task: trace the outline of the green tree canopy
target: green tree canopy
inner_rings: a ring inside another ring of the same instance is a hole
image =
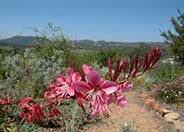
[[[178,12],[179,16],[175,18],[176,17],[172,17],[171,20],[171,22],[174,27],[175,31],[174,33],[169,30],[166,32],[162,32],[161,34],[166,40],[170,45],[170,50],[173,54],[176,60],[181,62],[184,66],[184,12],[181,12],[179,9]]]

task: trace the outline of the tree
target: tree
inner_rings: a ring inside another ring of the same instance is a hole
[[[181,62],[184,66],[184,12],[181,12],[179,9],[178,12],[179,16],[175,18],[173,17],[171,18],[171,22],[175,29],[175,31],[176,33],[171,32],[171,30],[169,30],[166,32],[162,32],[161,35],[162,36],[166,39],[167,43],[171,44],[170,45],[169,50],[170,48],[170,50],[173,54],[176,60],[177,61]]]

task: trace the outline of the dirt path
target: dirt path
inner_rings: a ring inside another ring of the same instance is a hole
[[[156,113],[148,109],[143,103],[143,102],[140,97],[139,97],[137,92],[131,91],[126,93],[126,97],[128,101],[128,105],[123,109],[121,109],[113,104],[110,108],[112,112],[109,118],[106,118],[103,123],[100,123],[95,125],[91,127],[85,132],[117,132],[118,129],[123,121],[126,122],[133,121],[136,127],[137,132],[174,132],[172,128],[172,125],[168,124],[165,120]]]

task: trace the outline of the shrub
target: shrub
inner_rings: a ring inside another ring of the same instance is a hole
[[[161,83],[157,92],[157,96],[163,100],[168,103],[173,103],[184,102],[184,76],[181,76],[179,77],[173,81],[165,83]]]
[[[158,48],[154,49],[151,49],[150,54],[146,54],[144,58],[144,62],[141,69],[140,61],[139,57],[132,58],[130,61],[130,68],[127,68],[128,63],[126,59],[123,59],[122,62],[117,54],[116,57],[116,62],[114,70],[113,69],[112,63],[110,58],[108,58],[108,79],[106,80],[102,78],[97,71],[90,66],[83,64],[83,71],[85,75],[85,81],[83,80],[81,75],[79,72],[75,72],[71,67],[67,68],[66,75],[58,74],[49,83],[48,89],[44,91],[42,95],[38,96],[38,94],[35,98],[29,97],[22,97],[17,100],[19,101],[14,101],[11,97],[0,99],[0,105],[4,106],[4,108],[10,108],[11,111],[12,105],[17,105],[19,109],[18,117],[21,119],[21,122],[31,122],[38,123],[44,118],[52,116],[56,116],[60,113],[57,107],[57,105],[66,100],[70,99],[75,100],[80,108],[85,112],[85,104],[89,104],[91,112],[91,116],[97,116],[103,114],[108,114],[108,105],[114,103],[121,107],[125,107],[126,101],[125,97],[122,95],[120,93],[133,86],[127,81],[131,78],[137,77],[143,74],[147,70],[151,69],[155,64],[158,60],[160,56],[160,53]],[[19,59],[18,62],[16,61],[15,65],[21,65],[22,63]],[[72,119],[75,118],[76,114],[72,115]],[[4,109],[4,111],[9,111],[9,109]],[[121,71],[124,71],[124,74],[121,74]],[[24,74],[24,72],[19,71],[20,73]],[[23,64],[29,64],[24,62],[23,60]],[[31,72],[28,72],[28,76]],[[140,72],[138,72],[140,68]]]
[[[136,132],[136,127],[133,121],[128,121],[130,122],[123,122],[121,123],[119,128],[117,132]]]
[[[0,79],[5,79],[6,77],[6,70],[2,67],[0,67]]]
[[[97,59],[97,63],[102,66],[107,66],[107,59],[108,57],[115,58],[116,54],[116,50],[112,48],[113,49],[105,49],[99,51],[99,53],[98,51],[96,55]]]
[[[157,68],[154,69],[145,75],[150,77],[152,77],[150,78],[154,81],[152,82],[159,83],[164,81],[165,82],[173,81],[176,78],[184,73],[184,68],[182,66],[178,65],[174,65],[170,64],[160,63]]]
[[[128,80],[131,78],[137,77],[141,75],[147,70],[151,69],[159,59],[160,53],[158,48],[151,49],[150,54],[146,54],[144,58],[144,62],[142,67],[138,56],[130,59],[130,61],[124,59],[121,61],[118,55],[112,61],[108,57],[108,69],[103,69],[107,72],[104,79],[93,67],[81,63],[93,63],[85,60],[94,57],[92,56],[86,57],[83,53],[76,57],[77,51],[73,50],[70,46],[71,43],[65,39],[61,38],[48,38],[43,35],[36,46],[27,48],[20,53],[13,55],[4,56],[4,60],[0,63],[6,70],[7,74],[7,78],[3,80],[0,80],[1,85],[0,86],[1,93],[0,94],[0,111],[2,115],[0,118],[5,118],[4,114],[11,116],[18,121],[31,123],[40,124],[44,119],[49,122],[48,125],[55,123],[57,125],[57,115],[62,114],[60,111],[64,111],[62,118],[67,131],[71,130],[73,126],[80,124],[78,118],[76,118],[81,112],[78,107],[79,107],[84,111],[89,107],[91,116],[96,116],[109,113],[108,106],[109,104],[114,103],[123,108],[125,107],[126,101],[125,97],[120,93],[133,86]],[[84,77],[79,72],[75,72],[81,64]],[[65,69],[66,71],[66,75],[62,74]],[[35,127],[30,125],[30,130]],[[59,112],[60,105],[62,107]],[[67,66],[73,66],[74,68],[69,67]],[[115,54],[113,50],[113,56]],[[111,50],[109,54],[111,55]],[[115,60],[115,63],[112,62]],[[81,115],[82,119],[84,119]],[[25,128],[29,126],[25,126]],[[22,130],[24,130],[23,126]]]

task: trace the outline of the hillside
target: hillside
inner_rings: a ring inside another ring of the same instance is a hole
[[[156,47],[166,48],[168,45],[166,43],[162,42],[120,42],[110,41],[106,41],[100,40],[102,41],[85,40],[73,40],[72,42],[76,48],[87,50],[95,50],[103,48],[116,47],[135,47],[141,45],[146,45]],[[36,40],[40,37],[28,36],[16,36],[9,38],[0,40],[0,46],[4,46],[7,45],[15,47],[24,47],[28,45],[33,44],[35,40]]]
[[[16,36],[9,38],[0,40],[0,42],[12,45],[16,45],[25,46],[31,44],[37,39],[38,39],[38,37],[30,36]]]

